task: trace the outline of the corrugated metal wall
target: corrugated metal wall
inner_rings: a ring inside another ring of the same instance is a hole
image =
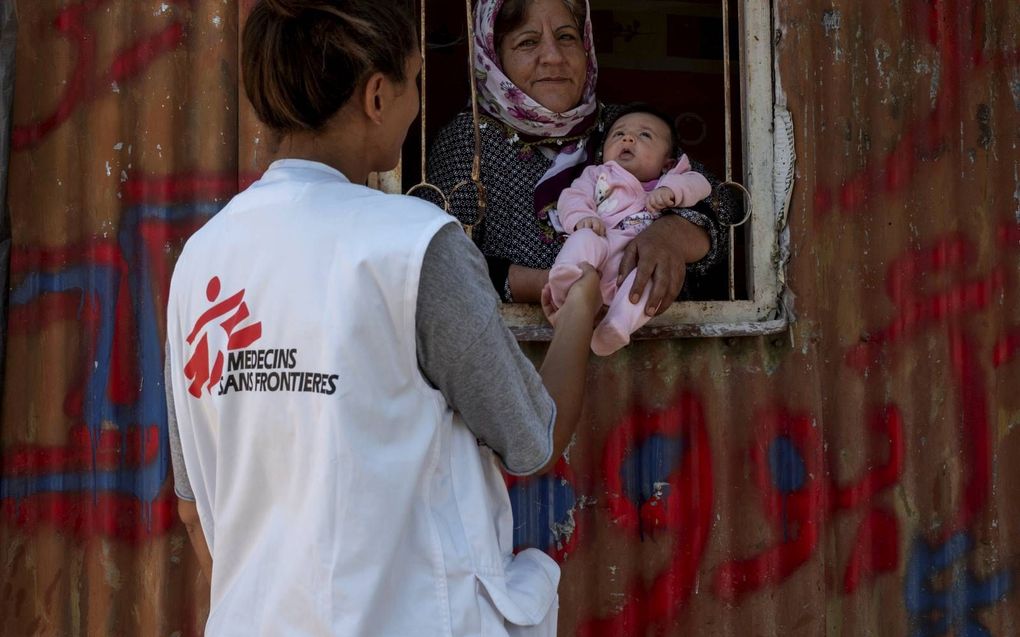
[[[1011,491],[1020,476],[1020,85],[1020,5],[1010,0],[900,0],[890,3],[788,0],[777,6],[777,67],[796,128],[798,167],[791,214],[791,283],[800,317],[790,334],[777,337],[643,342],[591,368],[590,405],[581,433],[554,477],[510,484],[522,521],[517,542],[546,547],[563,562],[561,635],[871,635],[1014,635],[1020,633],[1020,503]],[[20,0],[9,192],[13,245],[0,472],[0,625],[4,635],[189,635],[201,633],[209,593],[176,516],[169,479],[160,375],[167,280],[180,243],[267,163],[269,141],[239,106],[237,84],[238,3],[214,0]]]
[[[5,287],[8,279],[8,266],[11,243],[6,191],[7,177],[9,161],[12,102],[14,83],[14,55],[16,46],[17,22],[13,4],[4,2],[0,6],[0,283]],[[6,344],[6,292],[0,294],[0,360],[4,355]],[[3,383],[3,369],[0,367],[0,388]]]

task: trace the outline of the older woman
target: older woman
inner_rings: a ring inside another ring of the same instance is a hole
[[[600,136],[620,108],[600,104],[596,98],[597,63],[593,46],[591,24],[586,0],[479,0],[477,7],[474,68],[482,116],[482,180],[488,196],[487,212],[476,230],[475,239],[487,259],[493,283],[505,301],[536,302],[563,241],[554,210],[558,196],[586,166],[594,162]],[[663,311],[682,289],[687,273],[698,275],[720,260],[723,252],[719,220],[732,217],[730,200],[716,195],[696,209],[678,209],[658,220],[630,243],[621,265],[620,278],[637,266],[632,298],[637,302],[647,283],[652,285],[646,310],[650,314]],[[458,183],[468,179],[475,147],[471,112],[462,112],[440,132],[432,148],[429,164],[430,180],[449,194]],[[461,188],[450,198],[451,210],[463,223],[474,223],[478,217],[477,198],[472,188]]]

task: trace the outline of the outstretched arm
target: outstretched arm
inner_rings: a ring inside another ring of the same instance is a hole
[[[602,307],[598,273],[589,264],[582,264],[582,277],[570,287],[564,305],[555,312],[554,335],[539,372],[545,387],[556,403],[557,411],[553,439],[553,453],[548,463],[539,469],[538,473],[547,472],[553,468],[572,438],[581,415],[586,379],[586,372],[595,315]],[[547,291],[543,296],[543,309],[552,322],[551,300]]]
[[[442,394],[473,434],[498,454],[508,472],[519,475],[535,473],[553,466],[573,431],[580,413],[594,314],[602,306],[597,279],[576,283],[562,309],[562,320],[558,322],[540,374],[526,356],[500,318],[498,299],[485,277],[483,257],[460,230],[449,225],[434,236],[423,261],[416,313],[417,353],[422,376]]]

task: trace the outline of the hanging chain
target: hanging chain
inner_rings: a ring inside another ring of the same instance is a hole
[[[439,187],[427,181],[426,135],[427,112],[426,0],[420,0],[420,45],[422,60],[421,76],[420,109],[421,120],[420,151],[421,181],[407,190],[408,195],[419,189],[427,189],[433,191],[440,197],[443,209],[450,213],[449,198],[462,188],[473,185],[477,193],[478,212],[474,224],[464,224],[466,233],[471,237],[474,227],[484,219],[487,204],[485,189],[481,180],[481,129],[473,67],[475,51],[474,34],[474,18],[471,0],[466,0],[467,31],[468,39],[468,69],[471,94],[472,116],[474,139],[474,150],[470,178],[457,183],[447,196]]]
[[[465,229],[469,237],[473,235],[474,228],[484,219],[487,205],[485,188],[481,180],[481,133],[476,81],[474,70],[475,50],[475,41],[474,18],[472,6],[472,0],[465,0],[468,44],[468,68],[471,99],[473,131],[474,137],[474,149],[470,179],[461,181],[451,189],[450,197],[463,187],[474,185],[477,195],[478,210],[474,223],[465,225]]]
[[[720,184],[719,188],[728,187],[735,188],[741,191],[746,212],[744,218],[735,224],[723,223],[728,226],[729,239],[728,272],[728,288],[730,301],[736,300],[735,289],[735,228],[747,222],[751,215],[752,209],[750,193],[745,186],[733,180],[732,151],[732,125],[733,111],[731,97],[730,44],[729,0],[722,0],[723,44],[724,97],[725,117],[724,122],[725,144],[725,181]],[[740,5],[738,1],[738,22],[740,22]]]
[[[449,201],[441,189],[427,181],[426,146],[427,103],[426,99],[427,91],[426,17],[426,0],[420,0],[420,24],[419,28],[420,50],[422,61],[420,77],[421,86],[420,93],[420,116],[421,120],[420,147],[420,161],[421,177],[420,182],[408,189],[405,194],[410,195],[418,189],[427,189],[435,192],[441,200],[444,211],[449,212]]]

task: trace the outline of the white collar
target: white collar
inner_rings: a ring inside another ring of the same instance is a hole
[[[324,173],[349,183],[350,181],[342,172],[326,164],[320,162],[302,159],[292,158],[286,158],[273,161],[268,168],[264,176],[270,175],[273,171],[280,170],[305,171],[315,171]]]

